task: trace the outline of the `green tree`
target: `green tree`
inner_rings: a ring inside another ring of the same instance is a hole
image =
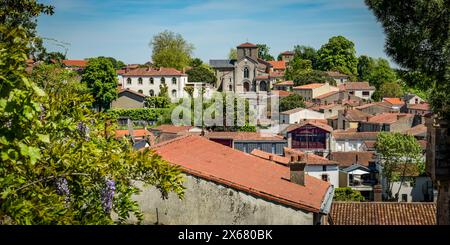
[[[328,71],[329,70],[335,70],[345,74],[354,76],[357,75],[357,65],[358,61],[356,57],[356,53],[354,43],[342,36],[336,36],[329,39],[328,43],[325,44],[319,49],[317,53],[319,61],[318,62],[318,66],[320,70]]]
[[[378,0],[364,0],[383,27],[386,34],[386,41],[385,48],[387,53],[402,67],[412,72],[417,72],[427,77],[427,80],[432,81],[425,86],[431,89],[430,102],[434,111],[446,119],[450,119],[450,98],[448,95],[450,91],[450,8],[450,0],[432,0],[426,1],[422,0],[400,1]]]
[[[378,89],[380,88],[382,84],[392,82],[396,82],[397,78],[395,71],[391,68],[388,61],[384,59],[380,58],[375,60],[375,66],[372,68],[372,72],[368,75],[368,80],[370,84],[374,86]]]
[[[198,58],[193,58],[195,59],[191,59],[190,64],[191,67],[198,67],[202,65],[203,65],[203,61],[202,60]]]
[[[168,192],[174,191],[183,197],[182,179],[179,169],[169,164],[149,150],[142,152],[135,152],[127,140],[111,140],[114,134],[104,114],[94,112],[89,109],[93,100],[85,84],[78,81],[72,72],[53,66],[42,65],[34,68],[31,78],[25,71],[25,64],[28,41],[23,30],[6,28],[0,23],[0,32],[2,36],[0,43],[0,174],[0,223],[5,224],[112,224],[116,220],[121,223],[126,221],[132,215],[141,221],[143,216],[138,204],[131,196],[141,191],[132,182],[140,181],[147,185],[157,186],[163,196],[167,196]],[[112,212],[118,218],[113,220]]]
[[[348,187],[343,187],[339,188],[336,188],[334,194],[333,200],[336,201],[343,201],[360,202],[365,200],[364,196],[361,195],[360,191],[354,190],[352,188]]]
[[[40,14],[53,15],[54,11],[54,7],[49,5],[38,3],[34,0],[21,1],[11,0],[2,0],[0,7],[1,8],[0,15],[0,21],[6,29],[11,30],[20,27],[24,30],[28,45],[27,54],[32,56],[35,60],[41,60],[45,61],[47,56],[47,51],[43,44],[43,39],[37,35],[37,18]],[[0,36],[0,41],[4,37]]]
[[[112,57],[108,57],[100,56],[96,58],[103,58],[109,60],[113,66],[115,70],[118,70],[123,68],[127,65],[125,63]]]
[[[388,82],[382,84],[379,89],[376,90],[372,97],[374,100],[378,101],[385,97],[393,98],[398,97],[400,97],[404,95],[403,89],[401,85],[397,82]]]
[[[191,56],[194,46],[186,41],[181,35],[167,30],[154,36],[150,44],[152,48],[152,58],[153,64],[157,67],[171,67],[176,69],[181,70],[189,65],[191,60]]]
[[[420,145],[412,135],[398,133],[382,132],[378,134],[375,146],[376,150],[380,157],[380,163],[382,167],[382,176],[386,181],[388,189],[387,190],[388,199],[393,199],[398,200],[398,196],[403,182],[404,181],[401,177],[405,176],[405,172],[412,167],[417,167],[421,163],[420,159],[422,152]],[[400,184],[396,194],[393,194],[393,182],[397,181],[401,179],[401,184]]]
[[[171,103],[170,99],[168,97],[150,96],[145,98],[145,103],[146,107],[153,108],[169,108]]]
[[[375,66],[375,60],[371,57],[365,55],[361,55],[358,59],[357,71],[358,73],[358,79],[361,81],[368,81],[372,73]]]
[[[168,87],[165,83],[163,84],[161,84],[160,87],[160,91],[158,95],[160,97],[164,97],[169,98]]]
[[[312,47],[301,45],[296,45],[294,48],[294,56],[297,57],[298,57],[303,60],[310,60],[311,62],[312,69],[318,69],[318,55],[316,50]]]
[[[47,63],[51,63],[52,61],[61,62],[61,61],[66,59],[66,57],[63,53],[59,52],[49,52],[46,56],[44,61]]]
[[[301,59],[300,57],[295,57],[289,64],[289,65],[286,70],[285,75],[285,79],[290,80],[298,81],[307,74],[308,74],[312,71],[312,67],[311,62],[310,60]]]
[[[305,106],[302,96],[294,93],[294,94],[289,95],[281,99],[279,103],[280,109],[281,112],[297,108],[304,108]]]
[[[237,49],[235,48],[231,48],[229,52],[228,57],[230,60],[237,60]]]
[[[204,64],[204,65],[194,67],[186,72],[187,75],[190,82],[200,83],[203,82],[213,84],[216,82],[216,77],[212,69],[208,65]]]
[[[100,111],[105,109],[109,109],[110,105],[113,100],[117,98],[118,94],[117,88],[118,84],[117,74],[110,60],[106,58],[90,58],[87,67],[83,70],[81,81],[87,85],[91,92],[95,100],[94,106]]]
[[[258,48],[258,57],[264,60],[269,61],[273,61],[274,59],[274,58],[269,52],[270,48],[265,44],[258,44],[256,45]]]

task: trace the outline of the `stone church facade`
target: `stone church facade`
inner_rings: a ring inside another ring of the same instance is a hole
[[[258,47],[254,44],[247,42],[237,46],[237,60],[224,59],[222,60],[210,60],[210,65],[215,71],[216,79],[216,87],[218,91],[229,92],[233,92],[238,94],[255,93],[268,93],[275,82],[275,77],[270,75],[273,73],[273,68],[271,64],[264,60],[258,57]]]

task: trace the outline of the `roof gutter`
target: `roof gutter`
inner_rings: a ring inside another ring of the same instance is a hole
[[[332,185],[330,185],[326,193],[323,201],[320,208],[319,213],[324,214],[329,214],[330,212],[333,199],[334,195],[334,186]]]

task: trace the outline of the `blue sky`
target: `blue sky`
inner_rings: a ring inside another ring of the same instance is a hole
[[[229,0],[225,1],[173,0],[39,0],[39,2],[55,5],[55,15],[39,17],[38,32],[43,37],[69,43],[67,56],[71,59],[80,59],[97,56],[111,56],[129,63],[144,63],[150,60],[151,54],[150,41],[153,35],[165,30],[170,30],[181,34],[189,42],[195,46],[194,55],[206,62],[210,59],[226,58],[230,48],[247,41],[254,43],[266,43],[271,49],[271,53],[276,57],[281,51],[292,50],[293,46],[299,44],[311,46],[317,49],[331,37],[337,35],[343,35],[355,43],[358,56],[364,54],[376,57],[386,57],[384,50],[384,36],[382,28],[373,15],[364,4],[363,0]],[[52,51],[65,51],[49,39],[45,45]]]

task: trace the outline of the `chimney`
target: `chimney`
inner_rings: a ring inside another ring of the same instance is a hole
[[[373,187],[374,197],[374,201],[377,202],[381,202],[382,200],[382,186],[378,184]]]
[[[298,156],[297,161],[292,161],[294,158],[295,157],[291,156],[291,161],[289,164],[290,172],[290,181],[297,184],[304,186],[305,184],[305,176],[304,169],[306,165],[301,156]]]

